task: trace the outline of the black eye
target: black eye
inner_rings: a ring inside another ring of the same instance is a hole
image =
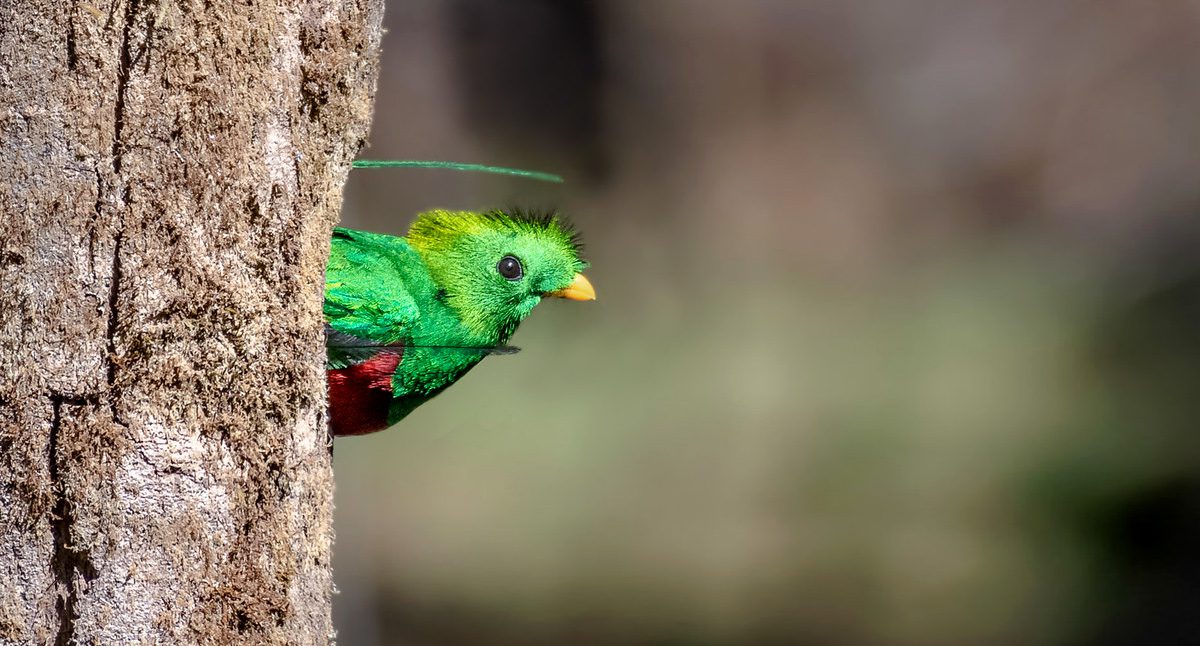
[[[519,280],[523,275],[523,270],[520,262],[515,256],[507,255],[502,258],[497,266],[497,270],[501,276],[511,281]]]

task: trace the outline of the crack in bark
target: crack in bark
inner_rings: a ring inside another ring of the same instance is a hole
[[[130,42],[134,19],[138,6],[138,0],[129,0],[125,14],[119,56],[119,66],[117,72],[117,80],[118,84],[114,109],[114,128],[111,154],[114,174],[120,174],[122,163],[122,156],[121,145],[123,136],[125,104],[131,70],[133,66],[133,56],[130,46]]]
[[[89,219],[88,228],[88,237],[89,269],[94,279],[95,277],[95,255],[96,229],[102,215],[104,188],[103,179],[98,164],[93,168],[96,180],[96,197],[93,206],[93,213]]]
[[[75,519],[73,505],[68,499],[66,487],[61,470],[60,441],[63,405],[77,401],[57,394],[51,394],[52,416],[48,445],[48,467],[51,489],[55,500],[50,523],[54,546],[51,562],[51,569],[55,574],[60,589],[56,603],[59,625],[54,642],[55,646],[67,646],[74,641],[76,609],[81,593],[76,578],[81,576],[85,582],[91,582],[98,574],[88,550],[77,549],[71,542]]]
[[[58,595],[55,606],[59,625],[54,641],[55,646],[68,646],[74,642],[78,603],[83,592],[81,588],[96,578],[97,570],[89,551],[73,544],[76,519],[74,506],[68,495],[69,489],[62,470],[68,459],[61,454],[62,410],[64,405],[99,404],[100,396],[95,394],[71,395],[51,393],[52,415],[48,444],[48,476],[54,501],[50,521],[53,545],[50,567],[57,581]],[[123,142],[126,102],[134,59],[130,45],[138,0],[129,0],[125,11],[119,54],[116,95],[114,100],[111,166],[115,185],[121,192],[118,209],[125,207],[129,192],[120,182],[123,159]],[[124,235],[124,219],[119,217],[115,229],[109,289],[107,298],[108,312],[105,334],[107,358],[106,379],[108,389],[105,397],[114,422],[122,424],[117,413],[113,390],[116,379],[116,340],[119,317],[118,306],[123,275],[122,250]],[[97,197],[94,206],[94,219],[98,221],[102,211],[105,192],[103,174],[96,168]],[[95,267],[95,221],[89,229],[89,261]],[[68,53],[72,68],[75,58],[73,30],[68,39]]]
[[[77,66],[78,58],[76,42],[75,13],[76,7],[72,7],[68,13],[68,29],[66,43],[67,66],[69,72],[74,72]]]
[[[123,161],[123,135],[125,123],[126,100],[134,59],[130,43],[136,13],[139,5],[138,0],[129,0],[125,11],[119,55],[119,64],[117,72],[117,86],[114,108],[113,138],[111,152],[113,177],[118,183]],[[122,245],[124,236],[124,218],[118,218],[115,234],[108,300],[108,316],[106,328],[106,339],[107,361],[106,380],[109,390],[108,403],[113,420],[121,424],[116,408],[115,399],[112,392],[116,379],[116,339],[119,316],[119,298],[123,274],[121,260]],[[128,186],[121,186],[120,208],[126,207],[129,196]],[[100,177],[98,173],[98,195],[96,207],[98,212],[100,205],[99,197]]]
[[[122,275],[121,251],[123,240],[123,231],[118,231],[114,239],[113,260],[111,270],[110,287],[108,297],[108,316],[106,329],[107,351],[108,355],[106,381],[110,392],[110,407],[112,404],[112,390],[115,382],[116,364],[116,336],[119,314],[118,306],[120,286]]]

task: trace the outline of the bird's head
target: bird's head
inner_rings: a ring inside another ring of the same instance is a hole
[[[545,295],[577,300],[595,300],[595,291],[581,272],[588,265],[580,257],[580,242],[574,230],[555,214],[533,214],[512,210],[479,212],[434,210],[420,214],[409,230],[406,240],[420,255],[448,305],[457,312],[464,325],[478,335],[504,341]]]

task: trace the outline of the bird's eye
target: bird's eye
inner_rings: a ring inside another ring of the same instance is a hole
[[[498,273],[503,277],[511,281],[519,280],[523,275],[523,270],[520,261],[515,257],[511,255],[506,255],[500,261],[497,266]]]

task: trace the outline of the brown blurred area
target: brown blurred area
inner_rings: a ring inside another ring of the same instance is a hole
[[[558,206],[583,230],[598,302],[542,304],[513,340],[524,353],[488,359],[458,384],[386,433],[337,441],[336,621],[340,644],[1200,644],[1200,432],[1200,1],[681,1],[413,0],[389,3],[383,67],[368,157],[476,161],[562,172],[565,186],[443,171],[361,170],[352,173],[343,223],[401,235],[415,213],[429,207]]]

